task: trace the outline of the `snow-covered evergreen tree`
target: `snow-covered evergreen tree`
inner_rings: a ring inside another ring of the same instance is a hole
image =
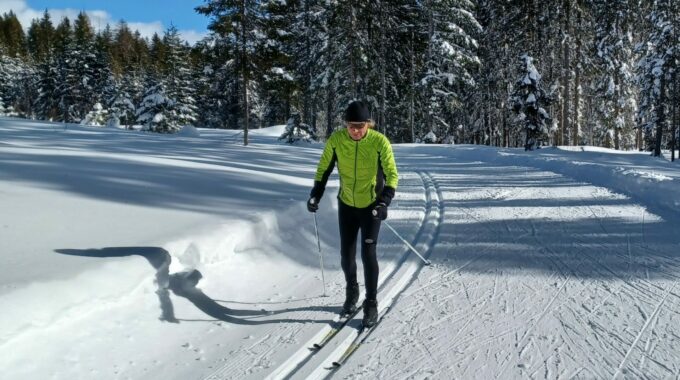
[[[92,109],[95,103],[100,102],[104,87],[107,79],[110,74],[106,59],[106,52],[98,52],[95,46],[95,35],[89,19],[85,13],[81,12],[76,20],[70,38],[65,40],[66,44],[58,64],[59,82],[57,88],[57,96],[59,100],[59,117],[62,122],[80,122],[85,115]]]
[[[59,106],[58,91],[60,78],[57,58],[52,56],[43,63],[39,65],[38,72],[39,79],[37,84],[38,90],[38,96],[35,105],[35,113],[38,118],[44,120],[52,120],[56,118],[59,111]]]
[[[239,113],[238,108],[241,103],[239,100],[238,79],[234,61],[226,54],[227,48],[222,47],[225,40],[216,35],[212,35],[200,44],[199,48],[205,58],[202,69],[198,76],[198,104],[200,108],[197,124],[203,126],[211,128],[226,128],[235,129],[239,128]]]
[[[174,109],[176,113],[175,117],[179,125],[187,125],[192,124],[196,121],[197,113],[196,100],[195,96],[196,91],[194,78],[188,55],[188,48],[180,38],[179,33],[176,27],[172,26],[165,32],[163,40],[166,50],[166,61],[167,69],[164,80],[166,86],[167,96],[173,101]]]
[[[669,83],[672,82],[673,72],[678,69],[675,63],[680,55],[680,47],[677,41],[678,33],[674,31],[676,27],[673,22],[677,12],[677,6],[674,6],[670,0],[656,0],[653,4],[653,9],[649,17],[652,29],[643,46],[643,56],[638,65],[638,79],[641,89],[641,102],[639,108],[639,119],[643,122],[646,138],[646,149],[654,152],[654,156],[660,156],[663,142],[664,133],[669,130],[667,124],[670,105],[668,94]]]
[[[298,1],[286,2],[278,0],[263,1],[263,10],[268,16],[263,21],[262,29],[264,37],[262,46],[259,50],[262,70],[256,79],[259,84],[259,97],[263,107],[261,114],[261,126],[280,124],[287,119],[294,107],[292,100],[295,95],[296,85],[294,74],[294,67],[297,63],[292,60],[295,36],[292,30],[293,26],[291,19],[298,11]]]
[[[258,85],[253,81],[262,72],[261,68],[266,67],[266,63],[258,59],[260,49],[266,41],[265,35],[263,31],[263,23],[267,15],[262,9],[261,1],[249,0],[206,0],[204,4],[196,8],[198,12],[212,18],[208,27],[223,41],[219,44],[228,49],[228,53],[233,57],[235,72],[237,73],[240,104],[238,108],[241,113],[242,126],[244,130],[244,145],[248,145],[248,133],[251,117],[251,93]]]
[[[427,22],[428,40],[425,61],[424,72],[421,76],[418,84],[423,92],[425,112],[425,131],[435,131],[440,127],[447,128],[448,124],[443,116],[461,106],[463,93],[472,89],[476,84],[472,71],[480,64],[477,54],[477,36],[481,31],[481,26],[472,13],[474,5],[471,1],[463,0],[430,0],[423,2],[423,11],[426,16]]]
[[[634,141],[634,129],[635,93],[633,86],[633,42],[630,30],[628,13],[632,11],[628,0],[617,0],[613,1],[596,1],[598,14],[601,24],[597,30],[597,55],[599,59],[599,76],[596,86],[599,96],[597,97],[599,125],[603,128],[595,133],[606,138],[601,142],[606,146],[612,146],[616,149],[623,147],[632,148]]]
[[[92,110],[86,114],[81,122],[82,125],[97,126],[102,126],[107,125],[109,118],[109,110],[105,109],[100,103],[95,103]]]
[[[127,75],[125,75],[123,81],[117,81],[112,77],[106,87],[104,92],[106,96],[106,107],[109,112],[107,123],[107,125],[116,126],[122,125],[130,127],[136,119],[135,113],[136,109],[133,97],[129,93],[126,86],[120,82],[125,82]]]
[[[174,133],[180,130],[182,126],[174,101],[168,96],[166,86],[162,81],[157,81],[155,85],[150,86],[136,111],[137,118],[137,122],[142,125],[144,130],[160,133]]]
[[[524,130],[525,136],[525,150],[533,150],[537,145],[540,139],[545,139],[548,133],[551,120],[550,116],[545,108],[550,104],[550,100],[546,93],[542,87],[541,78],[533,62],[533,58],[525,54],[520,57],[520,67],[519,65],[520,78],[516,81],[510,102],[513,110],[517,116],[517,120]]]
[[[309,125],[302,122],[301,114],[295,111],[288,120],[283,134],[279,138],[279,140],[285,140],[287,143],[292,144],[301,141],[308,142],[317,141],[318,139],[315,129]]]
[[[20,59],[7,56],[4,49],[0,46],[0,115],[7,116],[16,116],[18,115],[14,107],[14,103],[17,102],[21,84],[23,79],[23,73],[25,70],[25,65]]]

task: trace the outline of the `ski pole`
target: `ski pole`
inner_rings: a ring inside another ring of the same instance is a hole
[[[313,215],[314,219],[315,231],[316,235],[319,254],[320,260],[320,264],[322,277],[323,289],[323,296],[325,297],[327,296],[326,292],[325,279],[324,271],[323,256],[320,244],[320,242],[318,230],[318,225],[317,221],[316,212],[314,212]],[[311,202],[314,203],[315,199],[312,199]]]
[[[384,224],[405,244],[406,244],[409,249],[413,252],[423,261],[425,265],[430,265],[431,263],[430,261],[426,259],[409,243],[388,223],[385,220]]]

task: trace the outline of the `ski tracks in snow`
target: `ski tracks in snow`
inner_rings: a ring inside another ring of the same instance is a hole
[[[269,325],[265,331],[260,330],[258,334],[261,338],[249,345],[242,345],[240,349],[230,352],[206,379],[251,378],[261,378],[266,377],[270,379],[291,378],[322,378],[333,374],[327,367],[351,336],[347,332],[357,327],[352,322],[325,347],[318,352],[309,349],[329,331],[331,325],[325,325],[320,329],[316,326],[310,329],[307,324],[285,323]],[[419,198],[414,195],[420,192],[423,202],[420,210],[425,213],[414,228],[412,219],[400,224],[398,219],[392,222],[397,230],[407,238],[422,253],[427,257],[437,238],[443,212],[440,201],[441,194],[429,174],[425,172],[406,171],[401,174],[403,183],[396,199],[394,210],[397,214],[402,205],[409,208],[413,199],[400,200],[399,195],[408,194],[409,187],[416,191],[406,198]],[[378,250],[381,255],[381,274],[379,282],[379,306],[381,310],[388,309],[391,303],[396,300],[417,274],[421,266],[417,258],[395,239],[388,230],[384,229],[381,233],[381,245]],[[309,312],[292,313],[290,318],[313,319],[313,314]],[[385,258],[381,252],[390,251],[395,248],[399,255]],[[343,283],[340,272],[332,281]],[[281,353],[291,350],[284,357]]]
[[[680,308],[675,284],[680,267],[673,252],[677,239],[652,243],[652,223],[648,222],[643,240],[641,225],[629,222],[644,209],[624,197],[603,188],[577,182],[553,173],[524,168],[494,168],[475,180],[467,180],[466,162],[459,167],[451,165],[432,174],[447,212],[432,256],[433,270],[424,272],[402,296],[392,315],[366,348],[367,353],[350,368],[338,375],[383,378],[498,378],[664,378],[676,376],[680,371],[680,365],[677,361],[680,339],[676,326]],[[658,236],[672,236],[673,224],[657,220]]]
[[[381,293],[395,299],[374,334],[365,342],[346,365],[331,373],[327,366],[350,338],[351,325],[328,347],[312,355],[307,349],[324,330],[312,335],[304,326],[279,327],[270,332],[271,337],[250,350],[261,353],[239,364],[226,366],[213,378],[250,377],[270,373],[270,378],[433,378],[437,379],[460,378],[583,378],[672,377],[680,373],[680,364],[676,360],[680,347],[680,334],[675,326],[680,315],[680,295],[675,291],[680,265],[669,247],[678,246],[675,240],[655,244],[651,222],[644,228],[629,221],[635,213],[643,214],[643,208],[606,189],[577,182],[553,173],[521,167],[491,167],[466,163],[435,169],[435,173],[402,170],[408,186],[425,193],[424,217],[413,227],[413,220],[394,226],[434,263],[425,272],[404,248],[399,259],[381,257]],[[293,346],[297,349],[284,363],[266,360]],[[283,336],[282,329],[288,329],[294,343],[276,347],[274,339]],[[396,209],[416,209],[412,203],[400,200]],[[669,234],[671,226],[659,223],[660,234]],[[253,373],[244,373],[259,363],[266,366]],[[385,229],[380,242],[390,235]],[[468,174],[479,176],[470,180]]]

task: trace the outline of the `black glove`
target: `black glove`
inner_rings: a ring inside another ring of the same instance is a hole
[[[317,199],[311,196],[307,202],[307,208],[309,212],[315,213],[318,209],[319,208]]]
[[[379,202],[374,208],[372,211],[372,214],[375,219],[379,219],[384,221],[387,217],[387,210],[388,206],[383,202]]]
[[[383,203],[387,206],[389,206],[391,202],[391,201],[395,195],[395,189],[389,186],[385,186],[382,191],[380,195],[378,196],[377,201],[379,203]]]

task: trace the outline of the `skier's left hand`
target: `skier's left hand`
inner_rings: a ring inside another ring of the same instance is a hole
[[[372,214],[375,219],[379,219],[384,221],[387,217],[387,205],[383,202],[379,202],[374,208],[372,211]]]
[[[316,198],[312,197],[310,197],[310,198],[307,202],[307,208],[309,212],[315,213],[319,208],[318,201]]]

